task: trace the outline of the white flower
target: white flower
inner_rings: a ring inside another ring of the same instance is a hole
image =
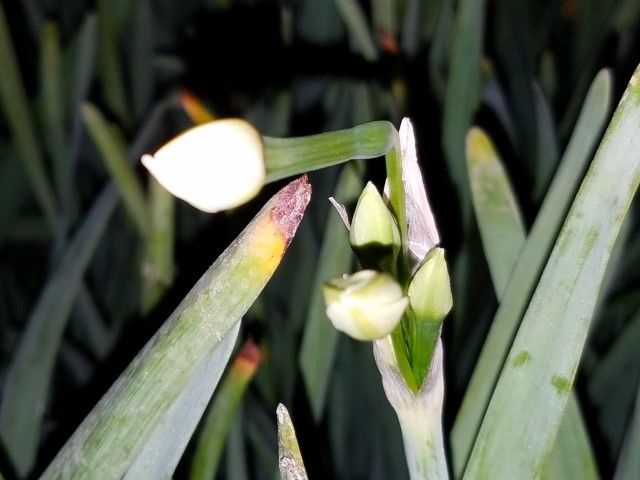
[[[264,184],[265,176],[265,167],[262,140],[258,131],[246,121],[239,119],[225,119],[210,122],[190,129],[178,136],[162,147],[153,155],[142,156],[142,163],[157,180],[163,186],[175,196],[184,200],[200,210],[211,213],[239,206],[255,196]]]
[[[371,270],[364,270],[351,275],[345,275],[341,278],[326,283],[323,288],[323,293],[326,305],[326,313],[335,328],[358,340],[373,340],[383,338],[392,332],[398,324],[408,304],[408,298],[404,296],[400,285],[389,275]]]

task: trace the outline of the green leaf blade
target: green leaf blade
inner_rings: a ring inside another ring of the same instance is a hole
[[[489,137],[481,129],[472,128],[467,136],[467,155],[473,203],[482,239],[482,243],[492,276],[492,280],[498,299],[502,298],[510,274],[526,239],[526,234],[519,207],[507,175],[502,166]],[[547,457],[544,476],[545,480],[572,478],[597,480],[599,477],[589,438],[575,393],[571,392],[567,410],[562,418],[559,433],[553,448]]]
[[[5,376],[2,402],[0,406],[0,436],[19,473],[26,476],[35,461],[44,409],[44,400],[47,396],[53,369],[65,327],[85,271],[117,202],[117,192],[112,185],[103,191],[65,251],[57,268],[46,284],[30,316],[24,333]]]
[[[138,472],[160,472],[164,476],[169,476],[202,412],[196,408],[186,414],[178,408],[196,401],[213,390],[228,359],[239,322],[272,275],[297,228],[310,197],[310,187],[304,177],[287,185],[267,203],[240,235],[209,268],[161,328],[146,345],[78,428],[44,473],[42,478],[118,478]],[[207,373],[214,357],[220,371],[214,375]],[[163,432],[175,432],[171,442],[166,442]],[[154,446],[162,446],[160,456],[154,455]],[[195,385],[202,390],[190,397]]]
[[[604,69],[596,76],[585,102],[574,132],[538,215],[512,273],[513,281],[508,282],[502,302],[495,316],[453,426],[451,437],[454,471],[458,475],[462,473],[478,429],[518,326],[549,252],[590,156],[591,149],[599,137],[603,124],[607,117],[611,100],[611,75]]]
[[[91,137],[101,154],[106,168],[116,184],[121,194],[126,208],[134,223],[143,237],[147,235],[149,228],[149,216],[144,193],[132,167],[128,162],[124,147],[98,109],[87,103],[81,108],[85,124]]]
[[[505,363],[476,440],[464,477],[469,479],[501,477],[519,478],[540,476],[544,457],[555,437],[575,375],[606,265],[623,220],[640,181],[640,67],[633,75],[568,215]],[[526,362],[518,362],[524,353],[528,354]]]
[[[377,60],[379,55],[369,28],[367,22],[366,17],[359,3],[354,0],[335,0],[336,5],[350,33],[355,44],[362,55],[367,61],[372,62]]]
[[[48,178],[32,112],[20,74],[16,55],[11,40],[3,8],[0,5],[0,66],[0,106],[8,122],[16,149],[22,158],[22,163],[35,196],[45,216],[51,227],[57,228],[57,203],[54,190]]]
[[[466,143],[467,153],[467,163],[473,203],[485,253],[495,290],[499,299],[502,297],[514,265],[525,242],[526,235],[524,223],[511,184],[498,155],[489,137],[480,128],[472,128],[467,135]]]
[[[542,478],[546,480],[561,480],[571,478],[578,478],[582,480],[599,480],[597,465],[589,440],[588,433],[576,395],[573,391],[569,398],[555,442],[554,447],[547,457]]]
[[[224,447],[248,386],[260,362],[260,353],[254,342],[249,339],[238,353],[217,394],[209,407],[201,434],[199,436],[196,449],[191,463],[190,480],[210,480],[215,478]]]
[[[485,2],[481,0],[464,0],[459,3],[456,11],[449,77],[446,88],[443,118],[443,145],[450,173],[462,196],[462,200],[465,209],[469,198],[468,191],[468,184],[465,165],[464,138],[471,124],[473,114],[479,105],[481,90],[481,62],[485,13]]]

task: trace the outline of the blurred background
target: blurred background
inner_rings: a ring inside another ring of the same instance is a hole
[[[140,167],[138,159],[195,122],[212,117],[245,117],[268,136],[297,136],[353,126],[371,120],[388,119],[398,126],[403,115],[414,121],[420,160],[454,281],[454,310],[444,326],[446,378],[445,429],[448,433],[497,304],[470,204],[464,144],[467,129],[475,123],[490,132],[509,174],[527,226],[531,226],[565,148],[591,81],[603,66],[613,70],[615,104],[640,59],[640,3],[636,0],[104,0],[7,0],[0,11],[0,433],[0,471],[8,478],[37,477],[92,407],[207,268],[282,183],[267,185],[257,199],[233,211],[209,216],[167,196]],[[369,346],[336,334],[324,317],[318,284],[352,268],[345,231],[326,200],[332,194],[352,207],[365,181],[384,182],[384,161],[372,160],[312,173],[313,201],[280,269],[245,319],[241,337],[255,341],[260,351],[260,366],[238,404],[218,472],[220,478],[274,479],[277,463],[275,408],[280,401],[290,409],[311,478],[407,478],[401,439],[395,417],[384,398]],[[640,241],[634,212],[626,227],[579,372],[576,392],[602,478],[612,476],[634,407],[640,376],[640,274]],[[2,416],[34,405],[38,413],[22,439],[2,431]],[[194,447],[190,445],[174,477],[187,479]],[[7,372],[19,372],[18,388],[7,395]],[[114,180],[124,201],[108,203],[106,196]],[[141,226],[149,216],[151,233]]]

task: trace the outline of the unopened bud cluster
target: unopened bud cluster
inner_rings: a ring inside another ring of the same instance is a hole
[[[365,270],[327,282],[323,288],[327,315],[335,327],[357,340],[375,340],[385,337],[396,329],[407,309],[411,310],[412,317],[438,323],[442,321],[451,308],[452,302],[449,277],[443,249],[436,247],[429,252],[411,279],[405,291],[397,279],[398,255],[401,250],[400,235],[396,219],[375,186],[369,182],[358,200],[351,225],[349,238],[351,246]]]

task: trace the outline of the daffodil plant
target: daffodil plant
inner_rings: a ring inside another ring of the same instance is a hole
[[[358,201],[350,223],[344,206],[331,199],[349,231],[349,242],[364,270],[326,282],[323,289],[327,315],[337,329],[359,341],[373,341],[373,353],[381,375],[385,392],[400,421],[409,470],[413,479],[448,477],[442,437],[441,416],[443,397],[442,349],[440,338],[442,323],[452,305],[451,289],[443,250],[438,247],[439,236],[429,204],[417,159],[413,126],[407,118],[403,120],[399,133],[389,122],[373,122],[350,129],[297,139],[263,139],[252,126],[243,120],[229,119],[208,122],[190,129],[161,148],[152,156],[143,157],[142,162],[161,184],[176,196],[206,212],[214,212],[238,206],[254,196],[265,182],[357,158],[386,157],[387,178],[382,195],[372,183],[368,183]]]
[[[400,130],[400,164],[389,170],[383,195],[369,182],[358,201],[351,224],[347,221],[344,206],[337,207],[350,231],[350,243],[364,270],[326,283],[324,289],[327,315],[336,328],[356,339],[373,341],[373,351],[387,398],[396,412],[402,429],[408,466],[412,479],[448,478],[441,423],[443,396],[443,359],[440,333],[443,321],[453,305],[449,277],[443,249],[438,247],[439,236],[427,197],[417,159],[413,128],[409,119],[403,119]],[[393,201],[393,193],[399,200],[402,216]]]

